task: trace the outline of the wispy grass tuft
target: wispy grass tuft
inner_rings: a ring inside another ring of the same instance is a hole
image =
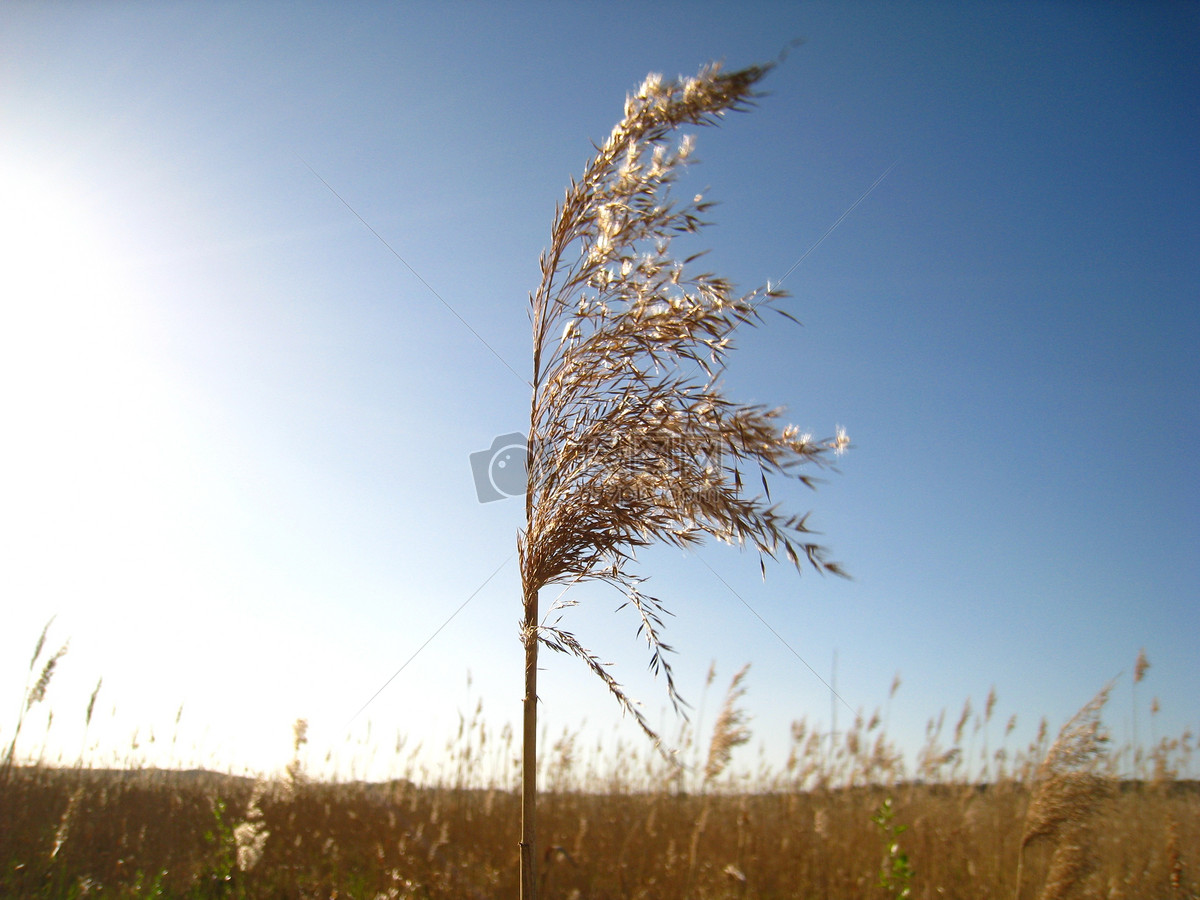
[[[0,767],[0,784],[5,783],[10,776],[14,763],[17,744],[27,713],[35,705],[44,701],[47,690],[59,662],[67,652],[69,644],[65,642],[43,665],[34,683],[31,687],[28,679],[37,669],[37,665],[42,656],[48,634],[55,617],[47,621],[35,645],[35,648],[30,660],[25,688],[22,692],[22,700],[14,730],[13,736]]]
[[[1021,876],[1026,848],[1043,838],[1054,843],[1054,848],[1050,871],[1041,896],[1045,898],[1064,897],[1067,886],[1077,885],[1095,868],[1089,827],[1095,814],[1113,795],[1114,781],[1102,768],[1108,736],[1102,731],[1100,715],[1112,688],[1111,682],[1064,725],[1035,774],[1034,785],[1018,856],[1016,898],[1020,898]]]
[[[746,692],[743,682],[751,664],[746,664],[733,677],[714,726],[704,769],[704,783],[710,784],[722,774],[730,763],[734,749],[749,742],[752,736],[749,727],[750,716],[740,703]]]

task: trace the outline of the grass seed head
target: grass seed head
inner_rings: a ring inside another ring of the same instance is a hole
[[[821,572],[845,574],[811,538],[806,516],[788,515],[770,500],[769,477],[794,477],[812,488],[804,465],[825,465],[848,448],[850,440],[840,425],[832,438],[822,442],[781,421],[782,410],[731,402],[718,384],[737,328],[758,323],[786,295],[771,286],[740,296],[726,279],[695,269],[696,254],[680,258],[672,248],[673,238],[702,229],[709,204],[700,196],[678,200],[671,188],[693,152],[693,138],[671,139],[679,127],[716,124],[728,112],[750,108],[770,64],[729,72],[711,64],[695,77],[671,81],[652,74],[626,102],[625,113],[560,205],[541,264],[542,279],[531,299],[534,365],[527,477],[527,526],[518,546],[526,601],[544,586],[597,579],[619,589],[636,615],[656,673],[664,675],[674,708],[682,709],[661,635],[666,608],[628,568],[639,548],[662,542],[687,549],[711,538]],[[570,632],[543,624],[536,635],[546,646],[581,658],[656,741],[642,714],[604,667]],[[763,494],[755,496],[743,488],[761,482]]]

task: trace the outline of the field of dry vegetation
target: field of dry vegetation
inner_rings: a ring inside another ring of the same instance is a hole
[[[930,722],[926,745],[908,767],[884,734],[878,716],[860,720],[835,743],[797,721],[787,764],[750,773],[729,765],[749,738],[736,679],[705,741],[683,733],[680,758],[696,761],[686,769],[672,768],[647,745],[583,751],[571,733],[543,740],[538,856],[542,898],[1017,898],[1053,897],[1200,898],[1200,783],[1190,779],[1193,736],[1162,740],[1147,753],[1109,747],[1100,720],[1105,691],[1054,735],[1046,726],[1030,746],[985,748],[994,695],[982,709]],[[300,758],[307,725],[296,723],[294,760],[277,777],[258,780],[202,771],[47,766],[15,756],[15,734],[0,772],[0,897],[515,898],[518,889],[519,753],[509,731],[491,733],[477,710],[445,748],[445,768],[435,776],[397,760],[397,777],[388,783],[333,783],[307,778]]]

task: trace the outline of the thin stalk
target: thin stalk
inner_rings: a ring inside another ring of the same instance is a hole
[[[538,590],[526,591],[524,602],[524,619],[522,633],[525,651],[525,691],[523,701],[523,753],[520,858],[520,897],[524,900],[536,900],[537,877],[535,848],[536,830],[537,688],[538,632]]]

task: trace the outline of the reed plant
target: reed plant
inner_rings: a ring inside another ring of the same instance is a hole
[[[26,682],[21,694],[21,702],[10,743],[0,763],[0,786],[6,783],[11,774],[15,760],[18,741],[27,715],[34,706],[43,702],[59,662],[67,653],[69,643],[64,643],[58,651],[41,661],[50,629],[54,621],[54,617],[50,617],[37,640],[29,663]],[[88,710],[88,718],[89,724],[95,697],[95,693]],[[38,668],[39,661],[42,662],[40,672]],[[36,671],[37,677],[30,683]]]
[[[519,540],[524,612],[522,627],[525,663],[521,853],[522,897],[535,897],[538,645],[581,659],[657,747],[661,739],[605,664],[557,619],[543,619],[538,601],[543,588],[597,581],[616,587],[636,617],[638,634],[647,644],[652,670],[663,677],[674,709],[682,709],[663,636],[664,602],[643,590],[644,578],[631,569],[637,550],[660,542],[688,549],[710,538],[758,551],[765,576],[765,558],[785,558],[797,567],[844,574],[810,535],[806,517],[781,510],[770,499],[769,478],[789,475],[812,487],[804,466],[822,465],[849,444],[843,431],[826,441],[781,422],[782,410],[733,402],[725,394],[720,380],[737,328],[759,322],[785,296],[770,286],[739,295],[729,281],[695,266],[701,254],[681,255],[672,245],[677,236],[698,233],[711,206],[701,195],[678,200],[671,189],[693,152],[693,136],[674,137],[681,127],[715,125],[729,112],[751,107],[770,64],[727,72],[717,65],[705,66],[696,76],[670,81],[653,74],[626,101],[624,115],[556,209],[549,246],[540,259],[541,281],[530,297],[533,338],[533,376],[527,463],[526,526]],[[551,610],[558,612],[573,602],[559,599]]]
[[[1096,816],[1113,795],[1116,781],[1104,767],[1108,739],[1101,726],[1100,715],[1112,687],[1110,683],[1064,725],[1036,772],[1017,860],[1015,898],[1021,900],[1022,872],[1027,848],[1039,841],[1046,841],[1053,846],[1051,867],[1040,896],[1046,900],[1068,897],[1096,869],[1094,825]]]

